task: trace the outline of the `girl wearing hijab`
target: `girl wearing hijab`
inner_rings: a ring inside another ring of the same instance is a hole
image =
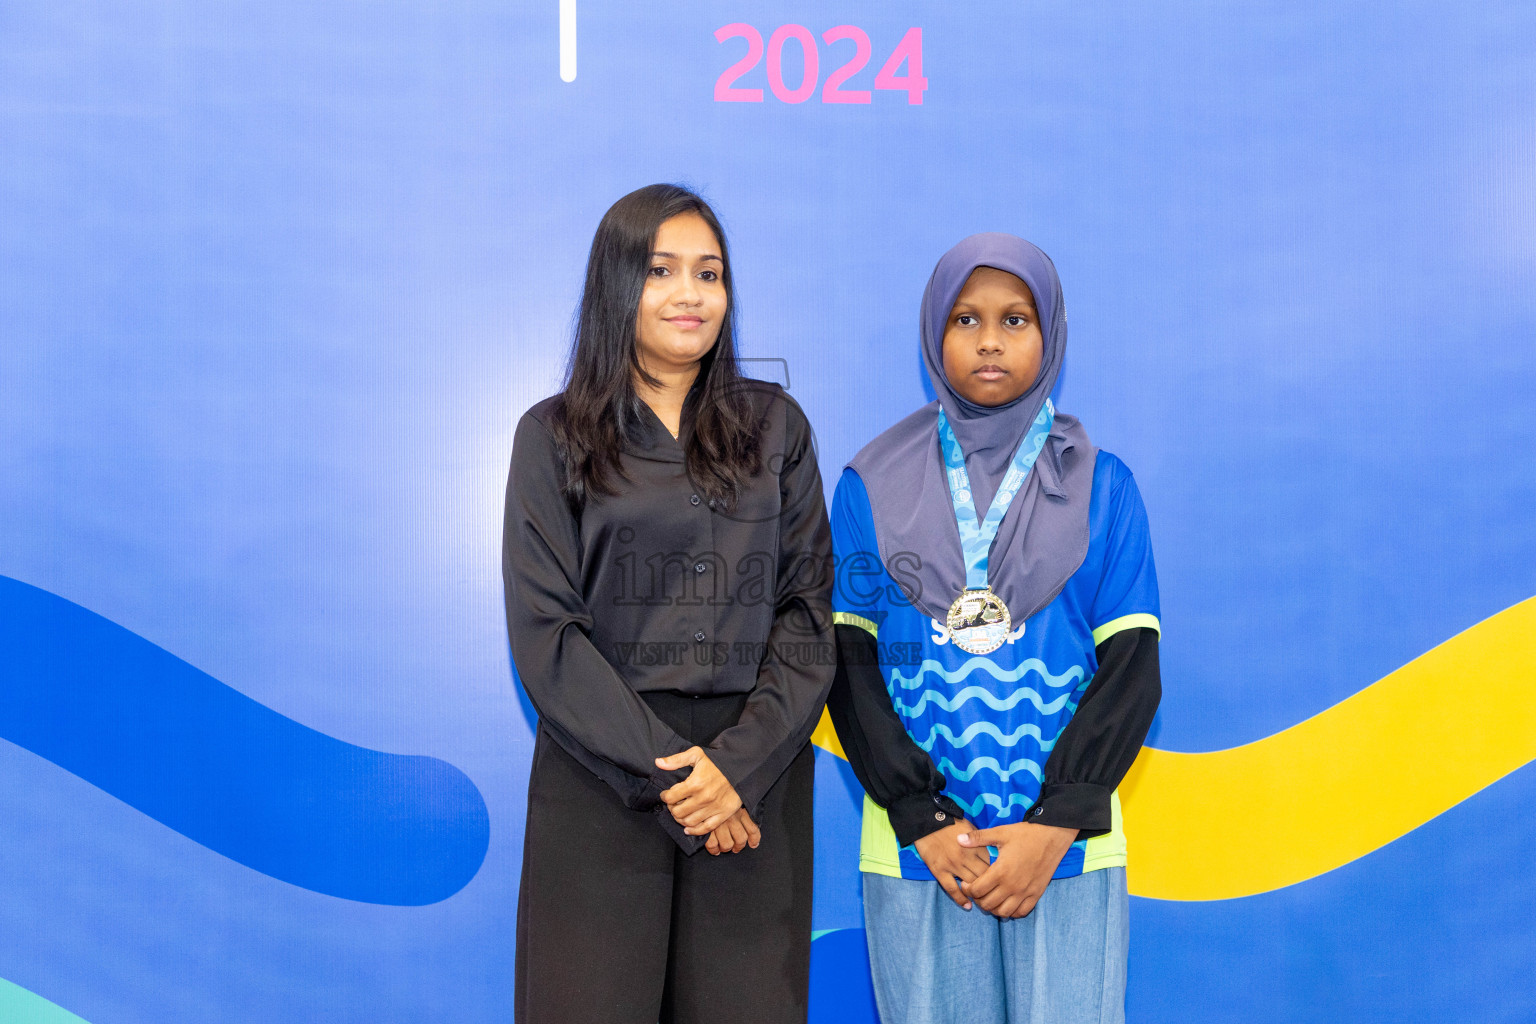
[[[1123,1021],[1128,937],[1125,845],[1116,790],[1146,736],[1160,699],[1158,594],[1145,511],[1131,473],[1117,457],[1094,448],[1078,420],[1056,410],[1050,398],[1063,364],[1067,327],[1060,283],[1050,258],[1027,241],[1004,233],[968,237],[943,256],[930,279],[921,309],[921,349],[937,399],[889,428],[852,459],[836,487],[831,521],[839,576],[833,599],[840,664],[828,706],[849,761],[866,792],[860,861],[872,975],[883,1024],[1097,1024]]]
[[[802,648],[830,651],[830,535],[809,425],[799,407],[776,385],[740,377],[735,352],[731,264],[720,225],[704,200],[680,187],[654,184],[621,198],[605,215],[593,239],[566,387],[526,412],[516,430],[505,508],[503,559],[508,627],[518,678],[540,715],[531,771],[516,933],[514,1021],[531,1024],[804,1024],[808,1010],[814,760],[808,742],[834,674],[832,658],[796,656]]]

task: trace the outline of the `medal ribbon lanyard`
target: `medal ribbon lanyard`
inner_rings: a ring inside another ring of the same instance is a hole
[[[979,521],[964,460],[964,454],[941,406],[938,418],[938,431],[946,468],[946,475],[961,539],[967,575],[966,590],[988,589],[988,565],[990,548],[1008,508],[1022,486],[1044,446],[1054,420],[1054,406],[1048,398],[1022,440],[984,518]]]

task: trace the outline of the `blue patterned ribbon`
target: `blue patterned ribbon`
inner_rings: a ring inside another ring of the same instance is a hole
[[[978,521],[963,453],[941,405],[938,418],[938,432],[946,467],[947,479],[961,539],[967,574],[966,589],[982,589],[988,587],[988,564],[990,548],[1010,504],[1022,486],[1044,446],[1054,419],[1054,405],[1048,398],[1022,440],[984,518]]]

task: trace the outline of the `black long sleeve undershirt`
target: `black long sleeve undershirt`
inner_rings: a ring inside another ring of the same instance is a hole
[[[1044,767],[1041,795],[1025,819],[1032,823],[1079,829],[1080,839],[1108,833],[1112,827],[1110,798],[1134,762],[1153,722],[1161,697],[1158,631],[1142,627],[1117,632],[1095,648],[1099,665],[1073,716],[1058,739]]]
[[[946,782],[928,755],[907,734],[882,680],[875,637],[859,626],[836,624],[837,669],[826,704],[840,741],[858,780],[873,800],[887,811],[900,845],[909,844],[964,817],[963,811],[941,792]]]
[[[1024,818],[1032,823],[1079,829],[1080,839],[1103,834],[1111,829],[1110,797],[1135,759],[1151,725],[1161,697],[1157,631],[1137,627],[1114,634],[1096,647],[1099,667],[1046,762],[1040,798]],[[874,802],[887,810],[899,844],[907,845],[962,818],[964,813],[942,792],[946,781],[927,753],[910,738],[891,702],[881,675],[876,638],[859,626],[837,624],[838,666],[827,707],[856,777]]]

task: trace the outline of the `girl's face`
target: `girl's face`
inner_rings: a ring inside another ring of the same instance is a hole
[[[663,222],[656,232],[650,264],[637,315],[636,342],[641,365],[651,374],[676,373],[691,369],[709,352],[717,340],[727,308],[727,295],[723,279],[723,263],[717,238],[705,220],[695,212],[685,212]]]
[[[994,268],[980,267],[972,272],[950,311],[943,337],[942,355],[945,375],[956,392],[974,404],[991,407],[1006,404],[1027,392],[1039,375],[1043,353],[1043,338],[1032,292],[1018,276]]]

